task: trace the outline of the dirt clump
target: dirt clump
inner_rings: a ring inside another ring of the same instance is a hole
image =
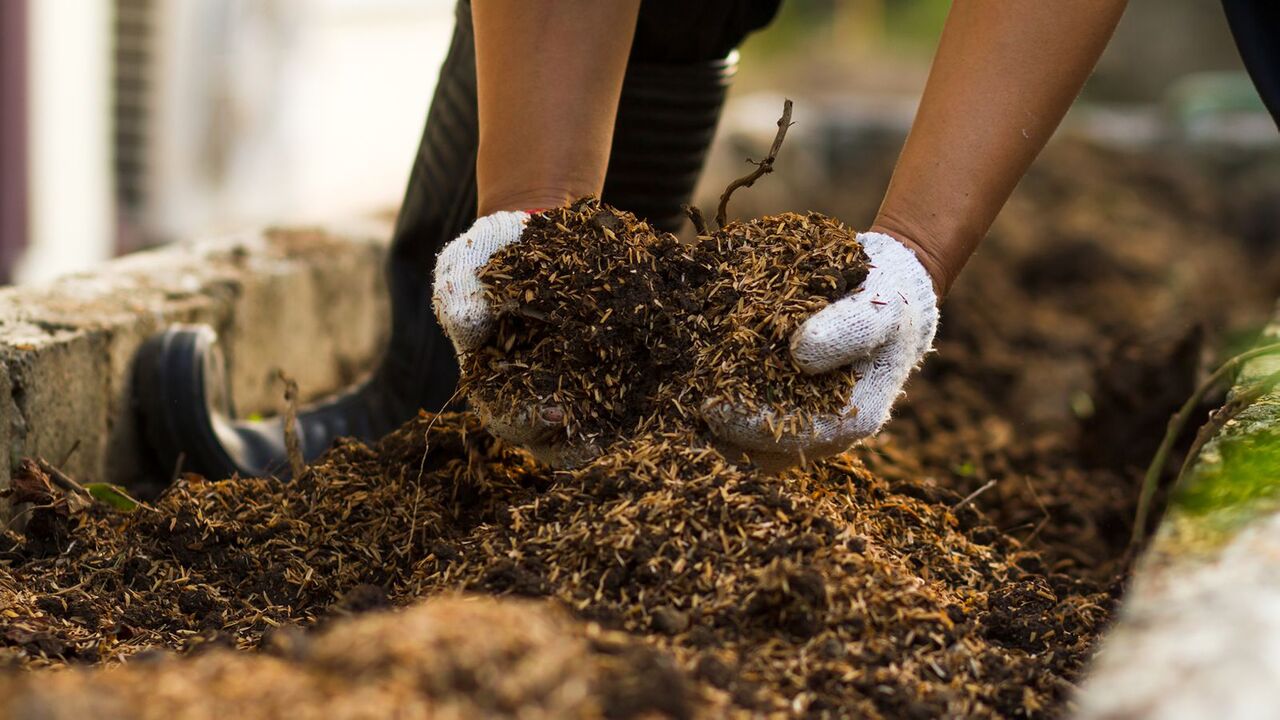
[[[605,447],[612,442],[652,430],[667,430],[695,424],[700,405],[713,398],[753,410],[771,407],[798,427],[805,414],[839,412],[856,379],[847,368],[812,377],[803,375],[789,356],[789,337],[810,315],[858,288],[868,273],[867,259],[852,230],[824,215],[787,213],[728,225],[686,243],[591,197],[568,206],[532,215],[520,242],[496,253],[481,274],[496,315],[496,329],[487,344],[464,360],[463,392],[486,404],[509,412],[540,405],[562,408],[567,421],[562,441]]]

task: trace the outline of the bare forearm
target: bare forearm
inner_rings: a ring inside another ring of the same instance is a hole
[[[557,206],[578,196],[602,191],[620,89],[636,22],[639,0],[475,0],[473,7],[477,62],[477,89],[480,135],[477,161],[478,215],[501,210]]]
[[[933,278],[940,297],[946,292],[1026,170],[1060,122],[1095,65],[1125,7],[1125,0],[1068,0],[1049,2],[1030,0],[958,0],[952,6],[917,116],[873,228],[897,237],[913,248]]]

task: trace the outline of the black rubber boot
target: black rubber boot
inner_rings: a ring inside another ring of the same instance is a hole
[[[431,311],[431,279],[436,253],[473,222],[476,202],[475,163],[477,140],[474,45],[468,3],[459,3],[457,26],[437,87],[389,253],[387,275],[392,311],[392,332],[386,353],[372,377],[352,390],[300,409],[297,424],[304,459],[312,461],[342,435],[373,441],[408,421],[422,408],[438,412],[455,399],[459,371],[452,347]],[[288,475],[282,419],[237,420],[216,332],[205,326],[174,326],[143,344],[135,363],[135,387],[144,433],[163,468],[180,467],[215,479],[239,475]],[[624,82],[604,194],[606,200],[674,231],[683,220],[681,205],[689,201],[710,144],[734,67],[734,59],[658,65],[638,60],[633,53]]]

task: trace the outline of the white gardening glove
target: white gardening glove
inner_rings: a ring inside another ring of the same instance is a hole
[[[871,269],[861,288],[813,315],[794,332],[789,343],[794,361],[805,373],[816,374],[851,365],[858,379],[842,413],[818,415],[799,432],[775,437],[773,427],[787,427],[769,410],[747,413],[721,400],[713,399],[703,406],[703,416],[713,433],[723,442],[746,453],[756,463],[773,470],[840,453],[860,439],[876,434],[889,417],[892,407],[908,377],[931,348],[938,320],[937,298],[931,278],[912,250],[887,234],[863,233],[857,235],[869,258]]]
[[[442,327],[452,342],[459,359],[483,345],[493,330],[493,315],[478,274],[497,251],[519,240],[530,215],[522,211],[502,211],[477,219],[471,228],[443,248],[436,260],[433,290],[433,307]],[[561,408],[550,406],[528,407],[514,414],[496,413],[482,399],[471,397],[471,406],[493,435],[526,449],[537,458],[550,465],[560,466],[575,460],[580,452],[548,442],[555,434],[564,430],[564,414]]]
[[[433,290],[433,305],[437,317],[460,357],[480,347],[488,338],[493,326],[493,317],[478,274],[494,254],[503,248],[519,240],[530,215],[522,211],[504,211],[478,218],[469,229],[442,249],[436,260]]]

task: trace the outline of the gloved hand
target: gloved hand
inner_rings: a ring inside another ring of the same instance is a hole
[[[520,239],[530,214],[522,211],[502,211],[477,219],[471,228],[443,248],[437,259],[433,287],[433,307],[442,327],[453,343],[459,358],[483,345],[493,330],[493,315],[478,275],[480,271],[495,253]],[[583,451],[563,447],[550,442],[553,436],[564,428],[564,414],[561,408],[553,406],[528,407],[514,414],[495,412],[483,399],[471,397],[470,404],[492,434],[526,449],[544,463],[559,466],[574,462]]]
[[[789,342],[793,359],[805,373],[816,374],[847,366],[853,367],[858,379],[842,413],[814,416],[801,432],[776,437],[772,427],[789,427],[767,410],[749,414],[720,399],[710,399],[702,408],[703,417],[719,440],[747,454],[754,462],[772,471],[843,452],[856,441],[875,434],[889,418],[891,409],[907,378],[931,348],[938,320],[937,298],[931,278],[913,251],[892,237],[879,233],[861,233],[858,237],[868,255],[871,268],[861,288],[810,317],[793,334]]]

